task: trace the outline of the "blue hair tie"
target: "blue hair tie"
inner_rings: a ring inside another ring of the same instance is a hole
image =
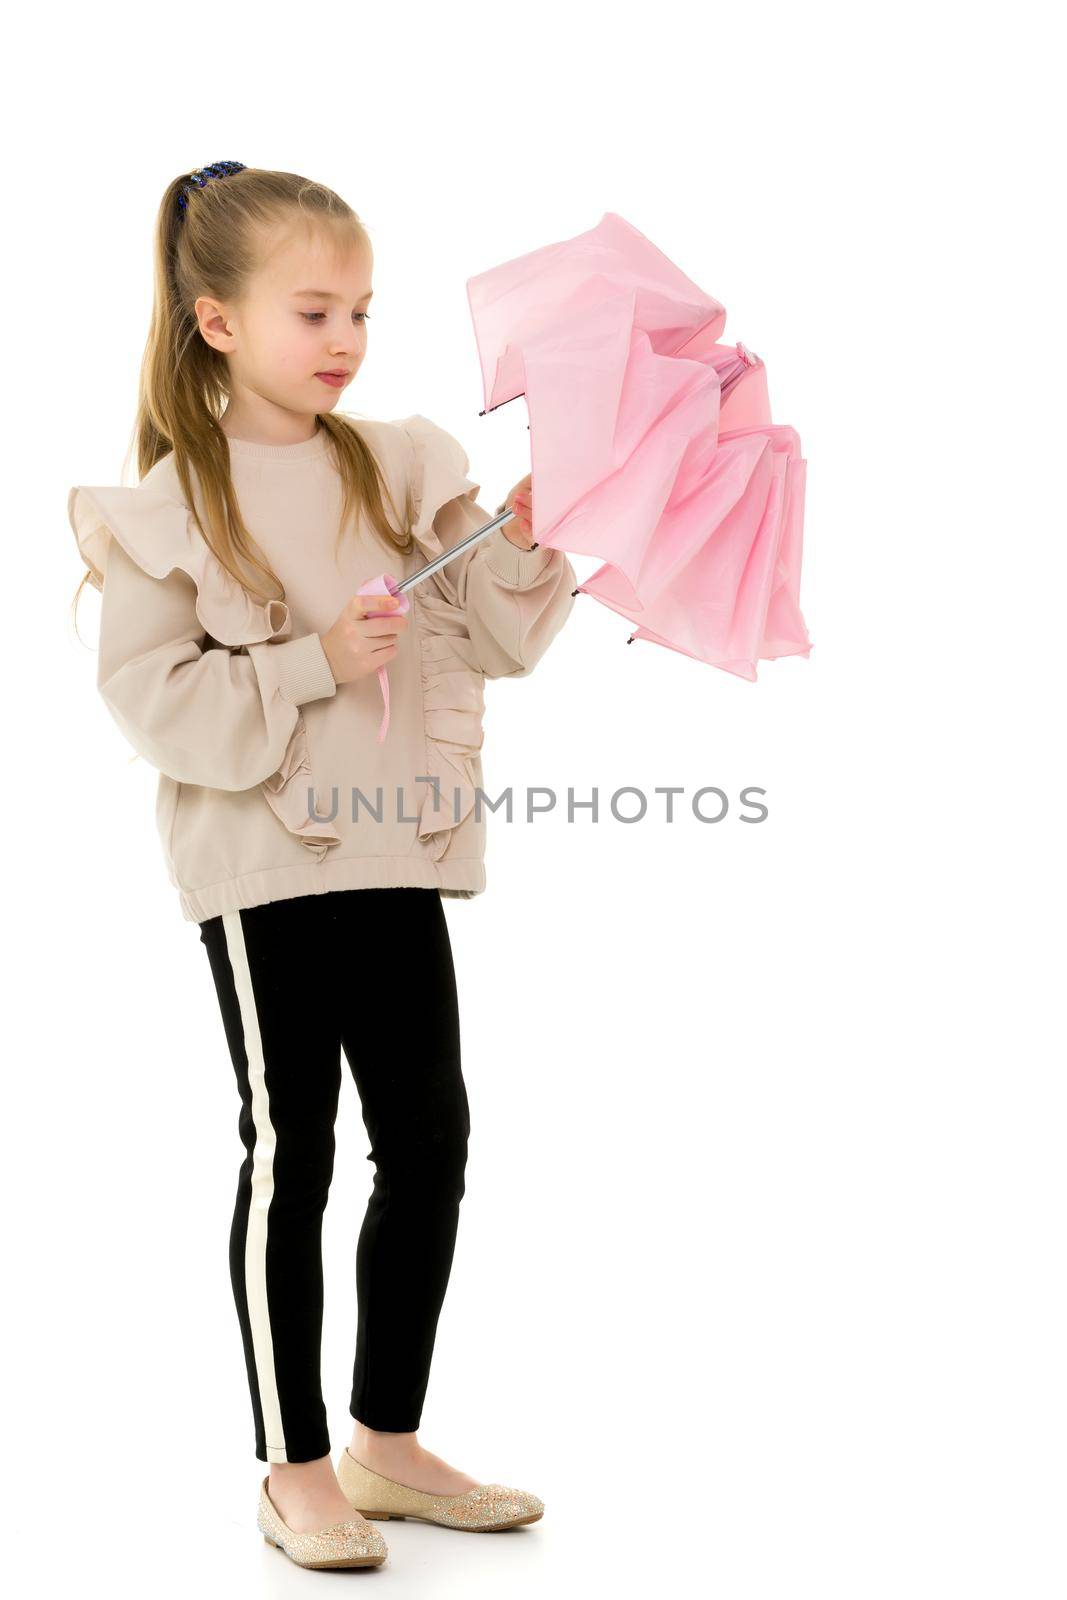
[[[220,178],[245,169],[245,164],[233,161],[222,161],[196,170],[188,175],[188,183],[183,186],[179,193],[177,202],[179,213],[183,215],[187,207],[187,197],[192,191],[190,184],[203,189],[211,178]]]

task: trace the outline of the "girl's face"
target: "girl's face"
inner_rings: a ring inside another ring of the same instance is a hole
[[[252,278],[242,299],[224,306],[205,297],[195,302],[203,336],[228,358],[232,396],[226,413],[232,434],[235,424],[272,432],[287,421],[278,412],[289,413],[305,427],[315,414],[331,410],[359,369],[367,347],[366,319],[372,294],[373,259],[368,248],[353,246],[342,252],[325,235],[287,240],[276,248]]]

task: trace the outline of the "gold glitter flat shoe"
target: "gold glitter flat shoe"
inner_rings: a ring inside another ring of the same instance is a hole
[[[308,1568],[346,1568],[379,1565],[387,1558],[387,1547],[381,1534],[360,1515],[319,1530],[298,1532],[288,1527],[270,1498],[268,1490],[269,1473],[261,1485],[257,1524],[267,1542],[280,1548],[297,1565]]]
[[[337,1475],[342,1491],[354,1508],[373,1521],[412,1518],[469,1531],[496,1531],[534,1522],[543,1517],[544,1503],[533,1494],[494,1483],[482,1485],[460,1494],[449,1496],[437,1495],[417,1490],[376,1473],[359,1462],[346,1447],[340,1458]]]

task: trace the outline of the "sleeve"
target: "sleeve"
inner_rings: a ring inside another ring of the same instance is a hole
[[[578,580],[564,551],[542,546],[527,552],[511,542],[500,527],[447,568],[466,618],[469,634],[479,663],[487,678],[525,677],[533,670],[565,623],[574,604],[573,592]],[[485,510],[477,501],[463,496],[448,502],[438,511],[433,524],[444,548],[449,548],[497,514]]]
[[[528,552],[513,544],[500,527],[432,577],[445,608],[433,607],[445,620],[448,605],[459,608],[469,635],[473,663],[489,678],[528,676],[560,630],[574,605],[575,574],[565,552],[545,546]],[[469,461],[461,445],[450,433],[418,413],[404,420],[411,454],[411,480],[416,510],[414,532],[428,558],[452,547],[495,516],[476,501],[479,485],[468,478]]]
[[[68,516],[91,583],[102,595],[97,686],[115,721],[134,748],[162,772],[179,782],[240,791],[266,782],[274,808],[293,829],[317,845],[326,830],[296,816],[298,802],[289,780],[305,772],[306,744],[300,707],[310,700],[336,694],[337,686],[317,633],[290,639],[291,619],[284,600],[259,601],[222,567],[193,523],[188,507],[150,477],[134,488],[75,486],[68,494]]]
[[[249,790],[272,776],[281,767],[304,702],[336,694],[336,685],[318,633],[283,641],[250,643],[242,654],[223,646],[202,648],[205,632],[196,611],[196,584],[179,569],[160,579],[146,574],[117,543],[111,544],[104,573],[97,686],[111,714],[131,745],[157,769],[180,782],[229,790]]]

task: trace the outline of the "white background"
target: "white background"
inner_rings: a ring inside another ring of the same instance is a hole
[[[803,603],[813,655],[762,664],[757,685],[628,637],[626,621],[585,597],[532,677],[487,687],[485,783],[601,794],[601,819],[489,820],[486,894],[446,905],[457,967],[472,1131],[466,1198],[419,1438],[463,1471],[541,1494],[543,1522],[490,1540],[393,1521],[382,1592],[523,1600],[557,1584],[625,1597],[651,1590],[755,1600],[1062,1595],[1065,1398],[1061,786],[1064,281],[1059,60],[1033,6],[596,7],[507,5],[34,9],[18,17],[5,88],[7,839],[6,1291],[5,1526],[0,1565],[27,1563],[18,1591],[72,1589],[105,1572],[115,1594],[178,1593],[216,1580],[240,1595],[301,1593],[315,1584],[255,1532],[258,1461],[227,1263],[240,1108],[206,957],[166,878],[153,820],[155,772],[132,754],[95,691],[98,596],[84,593],[75,637],[68,605],[82,571],[65,513],[69,485],[121,483],[150,308],[151,225],[173,175],[222,158],[300,172],[337,188],[369,227],[376,255],[368,356],[343,405],[366,416],[428,415],[461,438],[490,508],[529,467],[524,401],[486,418],[464,284],[471,275],[620,213],[728,309],[724,341],[742,340],[766,361],[775,420],[797,428],[808,464]],[[354,1085],[346,1073],[325,1245],[324,1380],[335,1456],[349,1436],[355,1239],[372,1175]],[[662,821],[655,787],[766,788],[767,823]],[[644,822],[615,822],[607,801],[624,784],[651,797]]]

